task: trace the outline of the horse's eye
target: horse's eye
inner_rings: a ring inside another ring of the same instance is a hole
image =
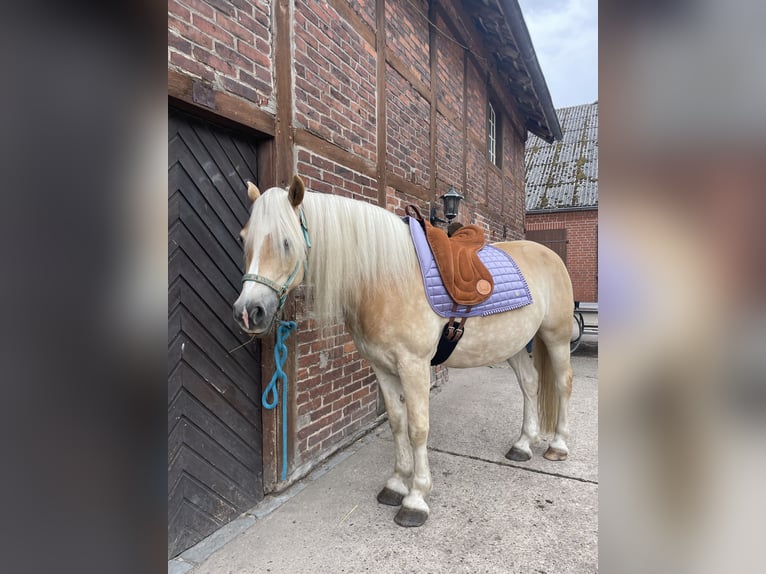
[[[283,242],[283,247],[285,252],[289,252],[290,250],[290,245],[289,240],[285,239]]]

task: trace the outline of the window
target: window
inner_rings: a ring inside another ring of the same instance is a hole
[[[500,128],[500,124],[495,105],[491,102],[488,103],[488,125],[487,129],[488,139],[488,153],[489,161],[497,167],[501,167],[501,143],[502,132]]]

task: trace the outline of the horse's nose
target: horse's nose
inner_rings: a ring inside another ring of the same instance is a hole
[[[249,330],[261,325],[266,315],[264,307],[262,305],[255,303],[243,305],[234,305],[233,314],[236,321],[247,330]]]
[[[252,324],[256,325],[260,324],[263,320],[265,316],[265,311],[262,305],[254,304],[248,307],[249,311],[250,320]]]

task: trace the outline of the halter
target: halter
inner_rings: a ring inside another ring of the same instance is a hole
[[[292,283],[296,276],[301,263],[299,260],[285,282],[281,287],[271,280],[260,275],[247,273],[242,276],[242,283],[249,281],[263,284],[275,291],[279,299],[278,306],[275,315],[283,308],[287,298],[287,294]],[[306,256],[303,261],[304,271],[304,275],[308,269],[308,252],[311,246],[305,215],[302,206],[298,212],[301,229],[305,244],[305,252]]]

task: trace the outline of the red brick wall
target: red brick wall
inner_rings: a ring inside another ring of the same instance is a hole
[[[377,417],[378,393],[376,380],[367,361],[360,357],[351,338],[342,325],[331,326],[320,330],[311,319],[303,319],[298,326],[297,415],[296,428],[297,432],[296,465],[316,458],[322,453],[371,423]]]
[[[439,111],[449,118],[456,125],[462,126],[463,104],[463,87],[464,81],[463,50],[460,46],[441,35],[436,34],[438,86],[437,95]],[[439,17],[436,22],[441,29],[447,29],[447,24]]]
[[[429,41],[429,34],[428,25],[425,15],[428,11],[428,0],[413,0],[412,1],[386,2],[386,45],[388,50],[406,64],[418,80],[430,88]]]
[[[193,77],[200,78],[229,92],[265,106],[269,104],[273,95],[271,13],[270,7],[262,2],[239,0],[231,3],[218,1],[208,3],[201,0],[168,0],[168,57],[169,67],[180,70]]]
[[[412,86],[409,82],[390,66],[387,66],[387,111],[386,166],[389,171],[417,185],[429,186],[430,170],[430,104]]]
[[[437,73],[432,79],[427,0],[387,1],[384,36],[389,59],[385,66],[386,152],[384,167],[390,176],[385,195],[385,208],[402,215],[407,204],[416,204],[423,212],[452,186],[466,196],[457,220],[484,226],[492,240],[521,238],[523,225],[523,140],[513,128],[510,110],[502,110],[503,166],[500,170],[488,163],[486,143],[487,72],[475,58],[464,58],[463,48],[435,33]],[[341,195],[378,203],[377,114],[378,110],[375,0],[293,0],[291,9],[293,110],[290,129],[304,132],[304,139],[293,147],[294,166],[311,191]],[[242,98],[272,119],[277,114],[275,87],[275,36],[277,7],[274,2],[246,0],[168,0],[168,69],[201,81],[215,91]],[[348,334],[339,325],[320,332],[305,307],[303,287],[296,292],[298,331],[296,346],[296,403],[293,407],[296,451],[291,468],[316,460],[376,420],[379,404],[377,386],[369,364],[359,356]],[[437,368],[432,371],[432,385],[446,381],[447,369]],[[441,30],[451,30],[437,9],[436,23]],[[431,90],[435,90],[436,120],[432,126]],[[430,148],[434,129],[437,147]]]
[[[375,180],[341,165],[307,149],[298,147],[297,152],[297,171],[303,179],[306,186],[310,191],[340,195],[354,199],[367,201],[373,203],[377,201],[377,184]]]
[[[348,0],[348,3],[351,7],[370,27],[375,28],[375,10],[376,0]]]
[[[297,443],[293,462],[296,466],[313,460],[369,425],[377,418],[378,394],[376,379],[369,363],[358,354],[350,335],[341,324],[320,330],[311,317],[311,311],[306,305],[302,288],[297,295],[298,343],[296,350],[298,358],[296,408],[297,417],[295,426]],[[344,196],[374,203],[377,199],[377,185],[376,181],[306,149],[297,148],[297,172],[301,174],[308,189],[312,191]]]
[[[462,192],[463,186],[462,182],[463,164],[463,148],[462,129],[439,112],[437,118],[436,162],[437,182],[436,197],[447,192],[450,186],[454,186],[458,192]],[[462,210],[459,215],[463,215]]]
[[[534,214],[526,214],[526,230],[567,228],[567,267],[573,284],[574,296],[575,301],[584,302],[598,302],[598,283],[597,236],[598,210],[584,210],[558,213]]]
[[[376,156],[376,84],[376,62],[373,49],[325,0],[296,0],[294,12],[294,41],[295,125],[306,128],[326,140],[365,159],[374,161]]]

